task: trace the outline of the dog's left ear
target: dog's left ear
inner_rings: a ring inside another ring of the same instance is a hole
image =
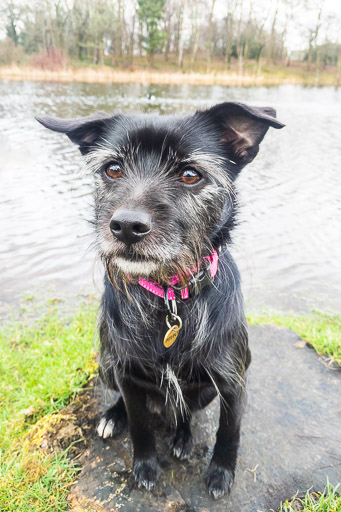
[[[286,126],[276,119],[276,111],[270,107],[251,107],[241,103],[233,102],[227,102],[215,106],[202,113],[210,118],[218,128],[221,134],[221,142],[225,145],[227,153],[230,159],[238,165],[240,169],[253,160],[259,151],[259,146],[270,126],[274,128],[279,129]]]
[[[87,117],[82,118],[66,119],[55,118],[47,116],[36,117],[36,120],[48,129],[62,133],[64,133],[69,137],[71,141],[78,145],[82,154],[85,154],[89,152],[100,138],[103,132],[108,125],[115,117],[103,112],[99,111]]]

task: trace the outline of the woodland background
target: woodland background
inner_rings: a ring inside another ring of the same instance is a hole
[[[247,0],[31,0],[5,0],[0,8],[0,67],[15,64],[56,71],[71,66],[99,67],[104,65],[129,71],[148,68],[162,71],[212,73],[216,72],[258,75],[266,72],[285,77],[293,74],[303,79],[308,76],[316,85],[323,82],[323,75],[329,76],[329,82],[339,86],[341,78],[341,13],[336,4],[321,1],[293,0],[258,1]]]

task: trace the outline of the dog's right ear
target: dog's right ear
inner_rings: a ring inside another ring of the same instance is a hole
[[[87,117],[81,118],[67,119],[55,118],[47,116],[42,116],[36,117],[37,121],[47,128],[54,131],[66,134],[72,142],[78,145],[82,154],[88,153],[94,146],[96,142],[100,139],[103,132],[108,125],[115,117],[104,112],[100,111]]]
[[[276,111],[270,107],[254,107],[236,102],[226,102],[214,106],[207,110],[196,114],[213,122],[220,136],[220,141],[225,149],[230,159],[237,165],[239,170],[254,159],[258,152],[260,144],[269,128],[282,129],[285,125],[276,119]]]

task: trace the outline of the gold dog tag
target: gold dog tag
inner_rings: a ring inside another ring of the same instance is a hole
[[[168,327],[169,328],[164,337],[164,342],[163,342],[165,347],[168,348],[173,345],[173,344],[177,338],[179,332],[182,327],[182,322],[181,318],[177,315],[173,313],[171,315],[172,321],[174,321],[178,322],[178,326],[177,324],[171,325],[168,314],[166,317],[166,323]]]
[[[165,335],[164,339],[164,343],[163,341],[165,347],[168,348],[173,345],[178,336],[179,330],[180,332],[180,327],[177,325],[173,325],[173,326],[169,328]]]

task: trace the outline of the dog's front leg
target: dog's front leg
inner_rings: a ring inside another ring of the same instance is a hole
[[[160,467],[157,460],[155,445],[154,434],[150,424],[150,416],[146,404],[146,391],[127,379],[124,379],[120,386],[122,392],[126,407],[130,432],[133,445],[134,454],[133,473],[139,487],[144,486],[147,490],[151,490],[155,485],[158,479],[160,471]]]
[[[193,438],[191,430],[191,412],[187,411],[184,416],[180,414],[178,417],[176,427],[170,445],[172,455],[177,458],[181,460],[188,459],[192,452],[194,444]]]
[[[242,409],[241,405],[242,401],[242,390],[240,389],[231,392],[231,390],[221,389],[219,427],[216,436],[216,442],[207,475],[207,482],[210,494],[216,499],[220,498],[225,494],[229,494],[234,478],[240,435],[240,426]]]

